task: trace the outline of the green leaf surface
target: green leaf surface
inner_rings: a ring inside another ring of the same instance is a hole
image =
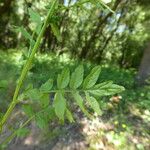
[[[85,79],[83,83],[83,87],[84,89],[88,89],[92,87],[96,84],[97,80],[98,80],[101,69],[101,67],[99,66],[97,66],[93,68],[90,73]]]
[[[33,109],[31,105],[23,105],[22,108],[26,115],[30,117],[34,115],[34,113]]]
[[[55,111],[54,107],[52,106],[50,106],[46,108],[44,112],[46,115],[48,120],[52,120],[56,118]]]
[[[37,36],[40,32],[43,24],[41,23],[42,24],[38,24],[35,31],[37,34]]]
[[[41,129],[43,129],[47,127],[48,125],[48,119],[46,115],[44,114],[46,113],[40,112],[42,113],[37,113],[35,119],[37,126]]]
[[[82,98],[79,94],[78,92],[73,92],[72,94],[74,98],[74,100],[75,100],[77,104],[80,108],[84,114],[90,118],[92,118],[92,117],[87,111],[83,103],[83,99]]]
[[[79,65],[81,66],[78,66],[72,74],[71,76],[70,83],[70,88],[75,89],[76,89],[82,84],[83,80],[84,70],[83,65]]]
[[[41,96],[41,94],[38,89],[33,89],[29,90],[26,92],[25,93],[26,96],[30,99],[34,101],[37,100],[39,100]]]
[[[66,116],[70,123],[74,122],[74,120],[71,112],[67,109],[66,110]]]
[[[17,136],[20,137],[24,137],[28,135],[29,133],[29,129],[25,128],[19,128],[17,131]]]
[[[32,40],[32,36],[28,33],[26,29],[22,27],[18,28],[20,29],[20,31],[25,38],[29,40]]]
[[[121,92],[125,90],[126,89],[122,86],[117,85],[112,83],[113,82],[111,82],[106,83],[105,81],[105,84],[98,84],[93,87],[93,89],[90,89],[89,92],[94,95],[99,96],[106,96],[116,94]]]
[[[41,106],[44,108],[49,105],[50,101],[49,93],[44,93],[41,95],[40,102]]]
[[[55,112],[58,118],[62,121],[64,121],[64,116],[66,108],[66,100],[61,92],[58,92],[55,94],[54,101],[53,105],[55,109]]]
[[[50,23],[51,28],[53,33],[56,37],[59,42],[62,42],[62,37],[60,31],[58,27],[55,23]]]
[[[31,21],[35,22],[36,23],[41,24],[42,23],[40,15],[36,12],[34,11],[30,8],[28,9]]]
[[[61,74],[58,75],[57,81],[57,85],[58,89],[62,89],[68,86],[70,78],[70,72],[68,68],[66,68],[62,70]]]
[[[89,93],[86,92],[86,99],[89,104],[94,111],[99,115],[103,114],[102,113],[101,108],[100,110],[99,104],[95,98],[90,96]]]
[[[45,83],[41,85],[40,90],[42,92],[50,92],[51,88],[52,90],[53,85],[53,81],[54,80],[50,79],[49,80],[45,82]]]
[[[6,88],[8,85],[8,81],[4,80],[0,80],[0,88]]]

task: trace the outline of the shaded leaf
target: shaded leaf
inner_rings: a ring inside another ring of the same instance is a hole
[[[29,129],[25,128],[19,128],[17,131],[17,136],[20,137],[24,137],[28,135],[29,133]]]
[[[85,107],[84,106],[82,97],[80,96],[78,92],[73,92],[72,94],[77,104],[80,108],[84,114],[90,118],[92,118],[92,116],[87,112]]]
[[[48,119],[46,115],[42,112],[41,113],[37,113],[35,119],[37,126],[42,129],[46,128],[48,125]]]
[[[53,103],[55,110],[55,112],[58,118],[62,121],[64,121],[64,116],[66,108],[66,100],[61,92],[57,92],[55,95],[54,99],[54,103]]]
[[[54,120],[52,119],[56,118],[55,111],[54,107],[50,106],[46,108],[44,112],[45,112],[46,115],[48,120]]]
[[[51,28],[53,33],[56,37],[59,42],[62,42],[62,37],[60,31],[58,27],[55,23],[51,23],[50,26],[51,24]]]
[[[30,117],[34,115],[34,113],[33,109],[31,105],[23,105],[22,108],[26,115]]]
[[[6,88],[8,85],[8,81],[4,80],[0,80],[0,88]]]
[[[43,93],[45,94],[42,94],[40,99],[40,103],[42,106],[44,108],[49,105],[50,101],[50,98],[48,93]]]
[[[99,104],[95,98],[90,96],[87,92],[86,94],[86,99],[89,104],[94,111],[99,115],[103,114],[102,113],[100,109]]]

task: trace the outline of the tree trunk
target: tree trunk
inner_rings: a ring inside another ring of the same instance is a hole
[[[7,12],[9,12],[10,7],[13,0],[5,0],[4,3],[0,8],[0,13],[1,15]]]
[[[150,76],[150,41],[149,43],[146,49],[145,49],[143,57],[140,65],[138,73],[136,78],[138,85],[142,85],[146,84],[146,78],[147,80]]]
[[[113,14],[114,13],[110,12],[103,18],[102,19],[103,20],[100,20],[101,18],[98,18],[100,21],[98,22],[97,26],[93,31],[91,36],[89,40],[85,43],[84,47],[82,47],[82,50],[79,57],[82,58],[86,58],[86,57],[88,53],[88,49],[90,49],[91,45],[95,40],[97,35],[98,34],[100,29],[103,24],[106,24],[108,18],[112,16]],[[113,10],[115,11],[121,2],[121,0],[116,0],[114,5],[112,9]]]

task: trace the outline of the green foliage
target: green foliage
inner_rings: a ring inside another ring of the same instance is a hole
[[[26,29],[22,27],[18,27],[18,31],[19,29],[20,31],[24,37],[30,41],[32,40],[32,36],[28,33]]]
[[[67,109],[66,110],[66,116],[70,123],[71,123],[75,122],[71,112]]]
[[[99,97],[116,94],[124,90],[124,88],[115,84],[111,83],[103,84],[97,84],[101,69],[101,67],[99,66],[94,67],[88,75],[84,78],[84,70],[83,66],[77,67],[70,77],[70,72],[69,68],[65,68],[58,76],[55,82],[54,79],[50,79],[43,84],[41,86],[39,89],[32,86],[29,86],[22,94],[23,100],[17,99],[22,85],[28,73],[31,68],[34,56],[40,44],[43,35],[46,28],[50,25],[52,30],[58,41],[63,42],[61,34],[56,22],[51,22],[55,17],[55,13],[59,13],[58,9],[59,4],[57,0],[56,0],[51,3],[48,14],[44,22],[42,22],[40,15],[36,12],[31,9],[29,9],[30,20],[37,25],[32,34],[28,33],[26,29],[22,27],[18,29],[22,34],[30,43],[29,55],[23,69],[16,87],[12,102],[9,107],[0,124],[1,129],[16,105],[20,102],[24,102],[27,104],[23,104],[23,110],[29,119],[27,121],[23,126],[27,124],[31,119],[35,119],[36,123],[37,123],[38,127],[42,129],[47,128],[50,120],[57,116],[60,121],[64,122],[66,118],[71,122],[74,122],[73,116],[71,110],[70,112],[70,107],[71,103],[68,99],[68,93],[74,98],[76,103],[80,108],[84,114],[91,118],[92,116],[88,111],[87,104],[89,104],[92,109],[99,115],[101,115],[101,111],[99,105],[98,99],[93,96],[99,96]],[[82,7],[83,4],[90,2],[93,4],[93,0],[87,1],[80,1],[76,3],[73,7],[78,6]],[[24,136],[27,131],[21,127],[16,134],[19,136]],[[95,5],[99,7],[103,6],[112,11],[110,8],[100,1],[96,1]],[[37,32],[38,36],[34,42],[35,34]],[[53,84],[53,81],[58,84],[55,88]],[[51,103],[49,98],[51,95]]]
[[[63,88],[67,87],[68,83],[69,85],[70,76],[70,72],[68,68],[66,68],[61,72],[62,73],[58,75],[57,82],[57,86],[59,89],[63,89]]]
[[[42,129],[46,128],[48,125],[48,121],[49,121],[46,114],[43,112],[39,112],[41,113],[37,113],[35,117],[35,120],[38,127]]]
[[[89,95],[89,93],[85,93],[86,95],[86,99],[89,104],[95,112],[99,115],[103,114],[102,113],[100,109],[99,104],[95,98]]]
[[[91,118],[93,117],[89,114],[84,105],[84,102],[82,98],[79,94],[78,92],[74,92],[72,93],[75,100],[77,104],[80,108],[84,114],[90,118]]]
[[[29,129],[25,128],[21,128],[17,130],[17,136],[19,137],[23,137],[27,136],[28,132],[29,134]]]
[[[0,90],[2,88],[6,88],[8,86],[8,82],[5,80],[0,80]]]
[[[37,23],[37,24],[41,24],[42,23],[40,15],[36,12],[34,12],[31,8],[27,9],[29,10],[29,13],[31,21]]]
[[[61,92],[57,92],[54,99],[54,104],[55,112],[59,119],[64,122],[64,116],[66,109],[66,100]]]
[[[95,84],[97,81],[98,80],[101,69],[100,66],[95,66],[97,67],[94,67],[90,73],[85,79],[83,83],[83,88],[88,89],[95,85]]]
[[[48,80],[43,84],[42,85],[40,88],[41,93],[42,92],[46,92],[50,91],[53,86],[53,81],[54,80],[50,79]]]
[[[62,37],[57,25],[54,23],[50,23],[53,34],[54,34],[59,42],[62,42]]]
[[[92,115],[88,112],[87,103],[88,103],[93,110],[99,115],[103,114],[102,113],[102,112],[99,105],[100,104],[97,100],[98,97],[107,96],[107,95],[111,95],[122,92],[125,89],[121,86],[117,85],[110,81],[111,82],[105,82],[98,84],[97,83],[101,69],[99,65],[93,68],[90,72],[85,78],[83,81],[84,71],[84,69],[82,65],[78,65],[75,71],[71,73],[71,79],[70,76],[70,72],[69,68],[64,68],[57,78],[57,87],[53,87],[52,80],[50,79],[43,84],[41,85],[40,90],[37,89],[29,86],[25,92],[25,94],[30,101],[35,105],[39,104],[37,108],[40,110],[46,107],[51,106],[54,108],[55,114],[59,119],[62,123],[67,118],[70,122],[74,122],[73,116],[71,111],[67,108],[70,108],[71,104],[69,100],[67,95],[71,94],[76,103],[85,115],[91,118],[92,118]],[[40,117],[45,113],[41,113],[37,118],[38,126],[43,129],[46,124],[48,120],[44,121],[44,117]],[[26,112],[28,116],[33,113],[32,108],[33,107],[28,106],[24,106],[25,114]],[[51,100],[50,99],[51,95],[54,94]],[[94,96],[99,96],[95,98],[94,97]],[[52,101],[51,105],[50,101]],[[85,96],[82,95],[85,94]]]
[[[78,66],[72,74],[71,76],[70,83],[70,88],[74,89],[78,89],[76,88],[80,87],[81,83],[82,85],[83,80],[84,70],[82,65],[81,65],[79,66]]]
[[[22,108],[26,115],[30,117],[34,115],[33,107],[30,105],[23,105]]]

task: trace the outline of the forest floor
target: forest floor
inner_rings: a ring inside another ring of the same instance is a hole
[[[102,98],[102,108],[103,112],[102,116],[95,116],[93,120],[87,118],[75,107],[75,118],[76,122],[71,124],[67,122],[63,125],[58,124],[58,122],[54,122],[50,125],[48,129],[41,130],[36,126],[34,121],[27,126],[30,132],[27,136],[23,137],[15,137],[9,144],[6,150],[88,150],[149,150],[150,148],[150,87],[145,87],[135,88],[134,83],[135,71],[132,69],[122,69],[115,67],[109,66],[107,67],[103,66],[99,81],[111,80],[120,85],[124,86],[126,90],[118,96],[122,97],[117,103],[109,100],[113,97],[108,97]],[[7,85],[7,88],[1,89],[0,94],[0,111],[1,113],[5,112],[12,98],[14,92],[16,81],[19,75],[26,56],[19,52],[12,51],[12,53],[0,53],[0,81],[4,80],[4,79],[8,81],[8,83],[2,83]],[[63,67],[67,65],[71,68],[77,64],[77,61],[70,60],[67,56],[56,57],[52,55],[48,56],[47,54],[45,55],[40,55],[36,57],[34,64],[27,79],[25,83],[27,84],[31,82],[38,87],[42,83],[43,83],[49,78],[54,78]],[[19,106],[17,106],[8,122],[8,126],[4,129],[4,133],[0,137],[0,142],[10,135],[10,125],[15,125],[17,126],[21,125],[25,118],[23,113]],[[85,64],[85,68],[87,68],[91,65],[87,61]],[[5,98],[8,101],[4,101]]]
[[[105,112],[101,117],[95,116],[94,120],[91,120],[83,116],[81,112],[78,112],[76,116],[76,123],[62,125],[54,124],[47,130],[42,131],[36,126],[33,121],[28,127],[30,130],[30,134],[25,137],[21,138],[15,137],[6,150],[87,150],[85,149],[94,150],[127,150],[125,149],[134,150],[150,150],[150,113],[148,110],[142,111],[130,105],[129,111],[124,114],[117,114],[116,110],[113,109]],[[23,117],[21,112],[17,111],[18,112],[14,113],[18,115],[12,115],[12,120],[10,120],[11,123],[17,121],[19,117]],[[7,130],[4,135],[7,136]]]

